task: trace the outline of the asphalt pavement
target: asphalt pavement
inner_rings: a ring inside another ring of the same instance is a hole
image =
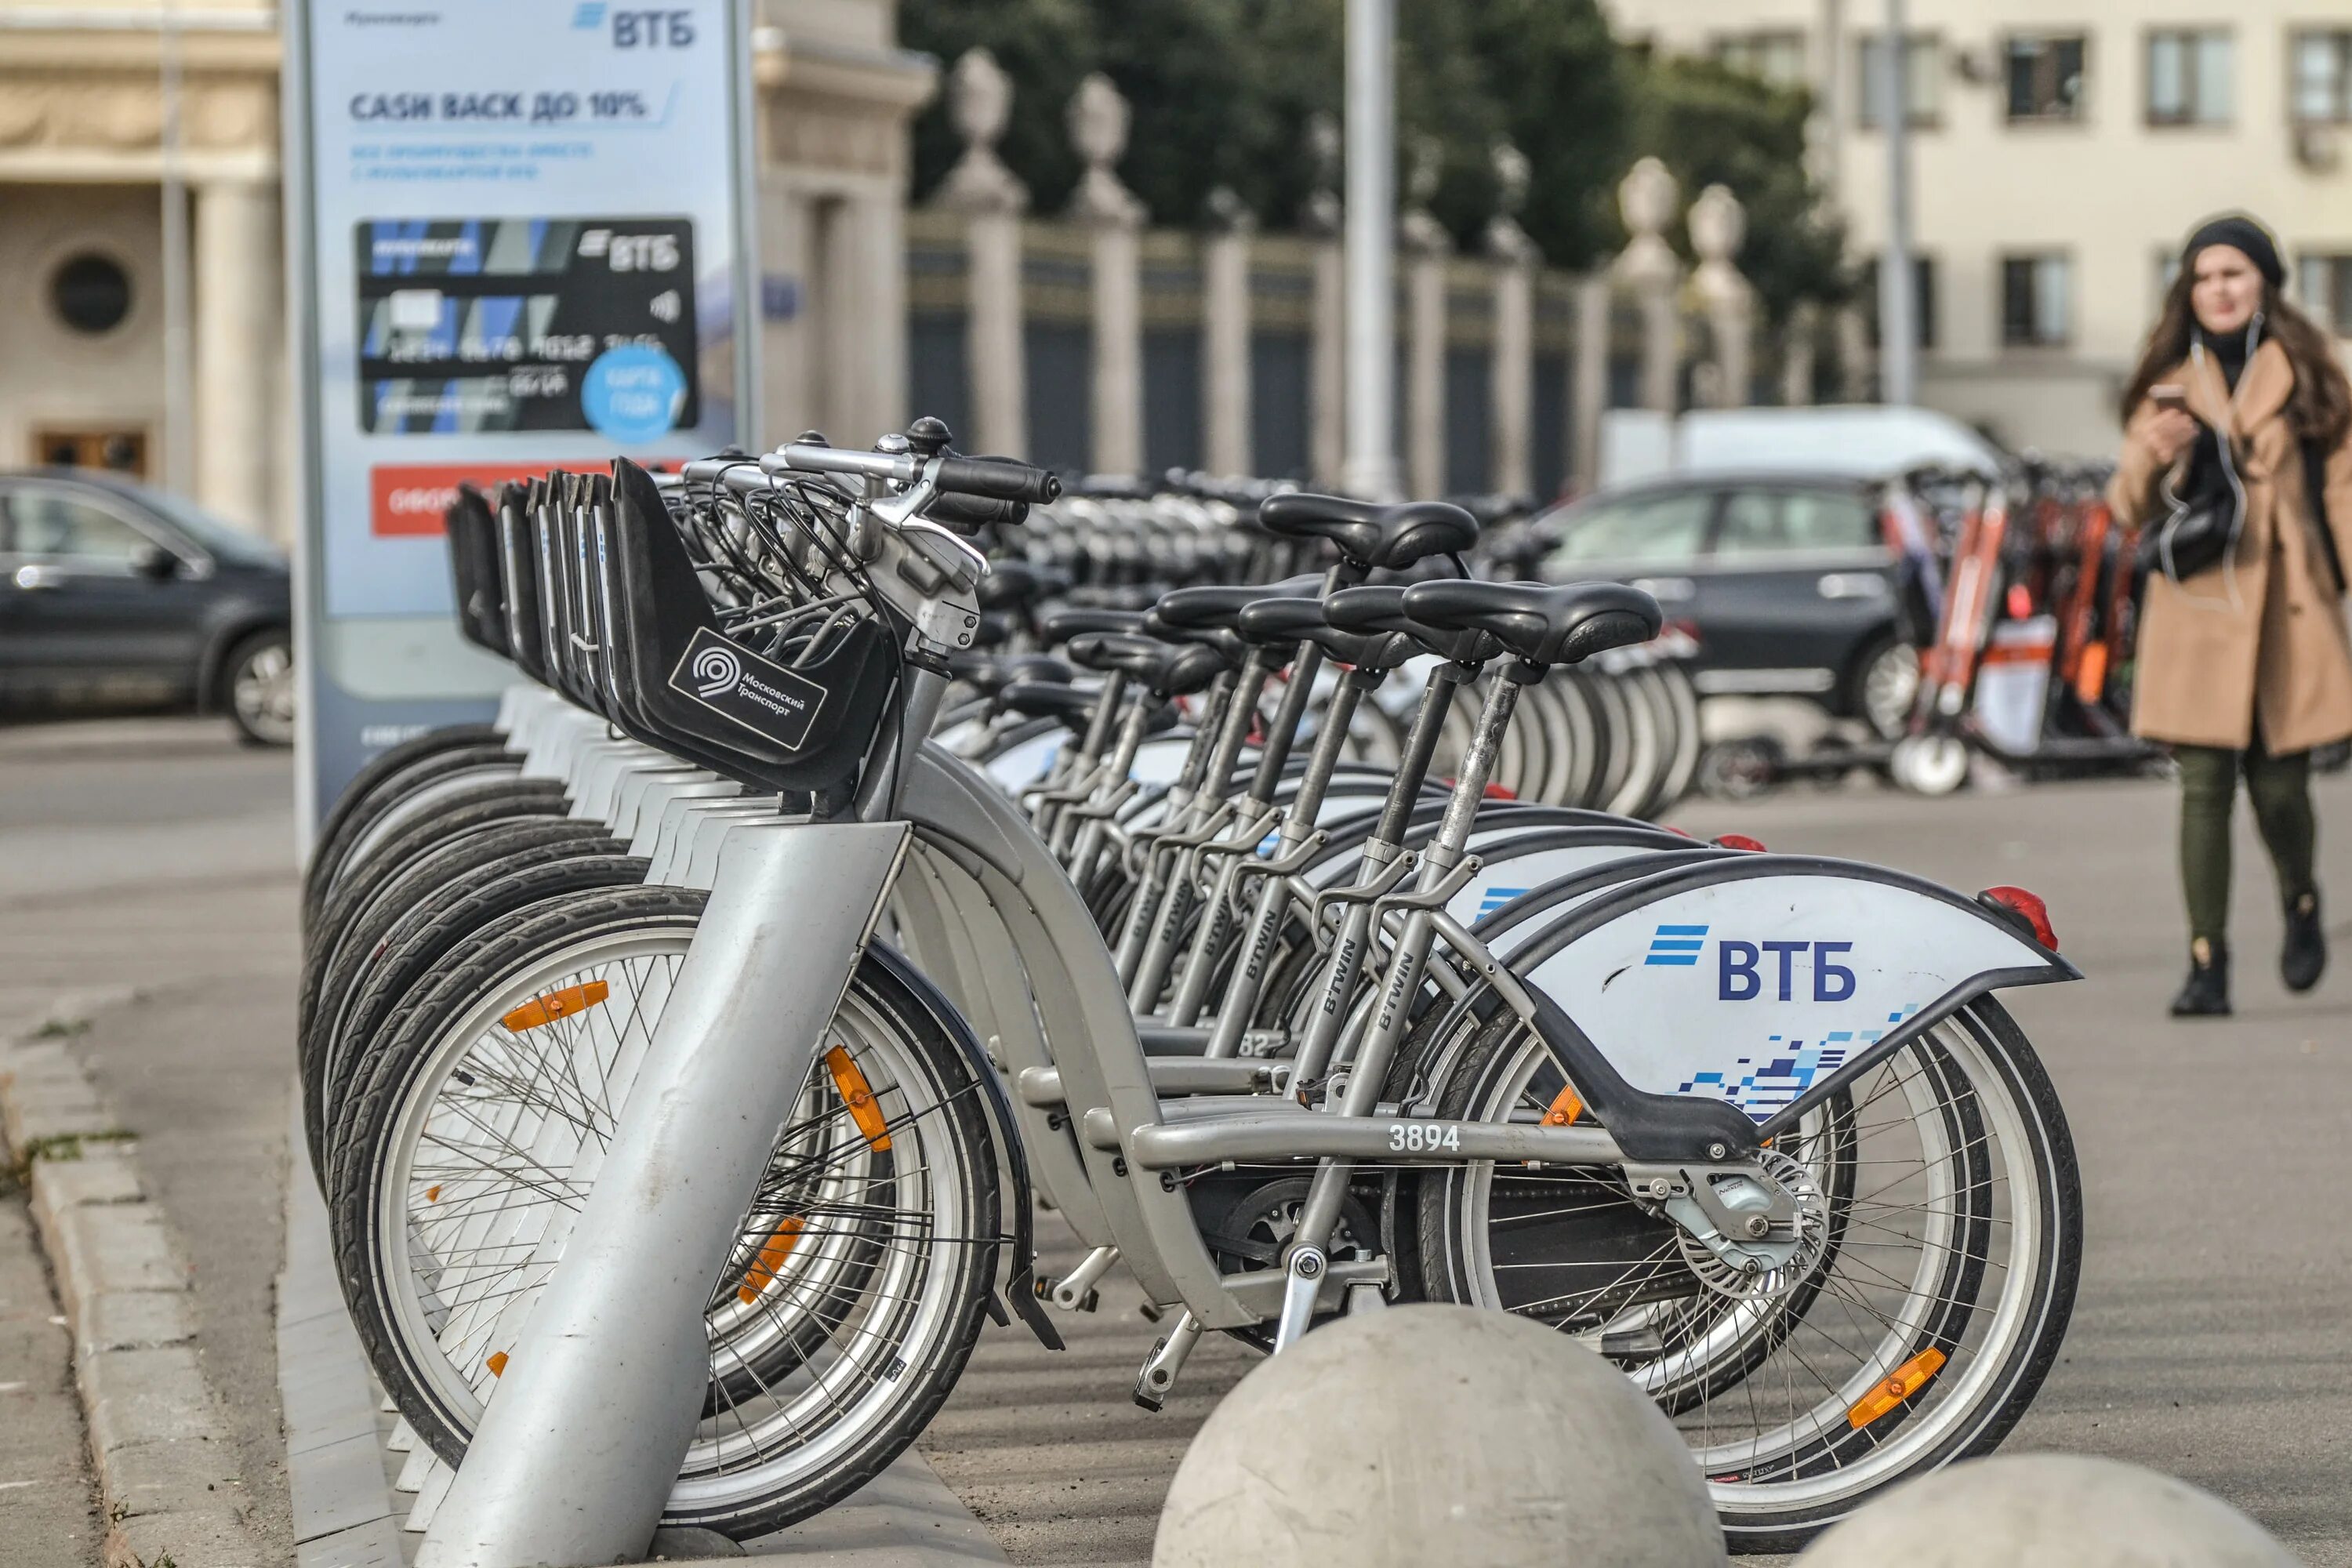
[[[2289,997],[2274,973],[2280,920],[2266,866],[2242,818],[2237,882],[2238,1016],[2224,1022],[2174,1023],[2163,1012],[2185,959],[2172,854],[2173,793],[2158,780],[2052,785],[1925,802],[1874,788],[1794,791],[1737,807],[1694,803],[1673,816],[1694,832],[1747,831],[1772,847],[1885,861],[1966,889],[2016,882],[2047,898],[2064,949],[2090,978],[2010,999],[2059,1086],[2080,1154],[2089,1214],[2081,1292],[2063,1358],[2010,1447],[2107,1454],[2177,1474],[2248,1510],[2310,1563],[2352,1568],[2352,1258],[2333,1210],[2352,1163],[2352,779],[2321,781],[2322,865],[2341,966],[2313,996]],[[115,995],[74,1043],[135,1133],[143,1173],[194,1271],[204,1366],[232,1426],[256,1524],[282,1542],[286,1508],[268,1303],[277,1259],[296,946],[290,768],[285,754],[241,749],[213,721],[155,721],[0,732],[0,1006],[41,1003],[60,991]],[[1231,1342],[1203,1346],[1166,1414],[1148,1415],[1129,1402],[1135,1371],[1158,1330],[1137,1315],[1133,1287],[1112,1281],[1060,1357],[993,1329],[922,1447],[1016,1563],[1143,1562],[1162,1492],[1192,1428],[1253,1356]],[[26,1242],[0,1211],[0,1357],[40,1370],[38,1335],[16,1348]],[[0,1541],[88,1505],[61,1470],[47,1489],[0,1489]],[[21,1447],[0,1435],[0,1483]]]

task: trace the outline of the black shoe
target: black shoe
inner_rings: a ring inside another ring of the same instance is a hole
[[[2229,961],[2226,944],[2198,940],[2191,946],[2191,964],[2188,979],[2170,1005],[2172,1016],[2228,1016],[2232,1012],[2229,997]]]
[[[2290,992],[2304,993],[2315,986],[2326,967],[2327,954],[2324,930],[2319,914],[2316,892],[2305,893],[2287,907],[2285,935],[2281,956],[2281,973]]]

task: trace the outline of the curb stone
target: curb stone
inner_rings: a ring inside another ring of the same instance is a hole
[[[31,1212],[75,1338],[75,1377],[108,1525],[103,1545],[106,1568],[264,1568],[268,1556],[236,1506],[232,1438],[218,1420],[193,1344],[193,1310],[186,1270],[173,1254],[160,1209],[147,1199],[133,1157],[136,1145],[116,1122],[97,1087],[63,1043],[94,1010],[127,998],[118,994],[63,999],[26,1026],[0,1032],[0,1132],[31,1171]]]

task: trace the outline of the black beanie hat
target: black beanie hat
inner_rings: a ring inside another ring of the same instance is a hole
[[[2241,213],[2210,219],[2191,234],[2183,251],[2183,269],[2193,271],[2196,258],[2202,249],[2215,244],[2229,246],[2242,251],[2273,289],[2284,285],[2285,271],[2273,239],[2258,222]]]

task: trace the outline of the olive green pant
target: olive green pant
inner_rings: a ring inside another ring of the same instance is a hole
[[[2260,835],[2275,868],[2283,902],[2289,905],[2314,889],[2315,824],[2309,791],[2309,753],[2271,756],[2258,737],[2247,751],[2186,745],[2173,747],[2181,784],[2180,862],[2191,937],[2218,944],[2226,939],[2231,878],[2231,821],[2238,779],[2243,774]]]

